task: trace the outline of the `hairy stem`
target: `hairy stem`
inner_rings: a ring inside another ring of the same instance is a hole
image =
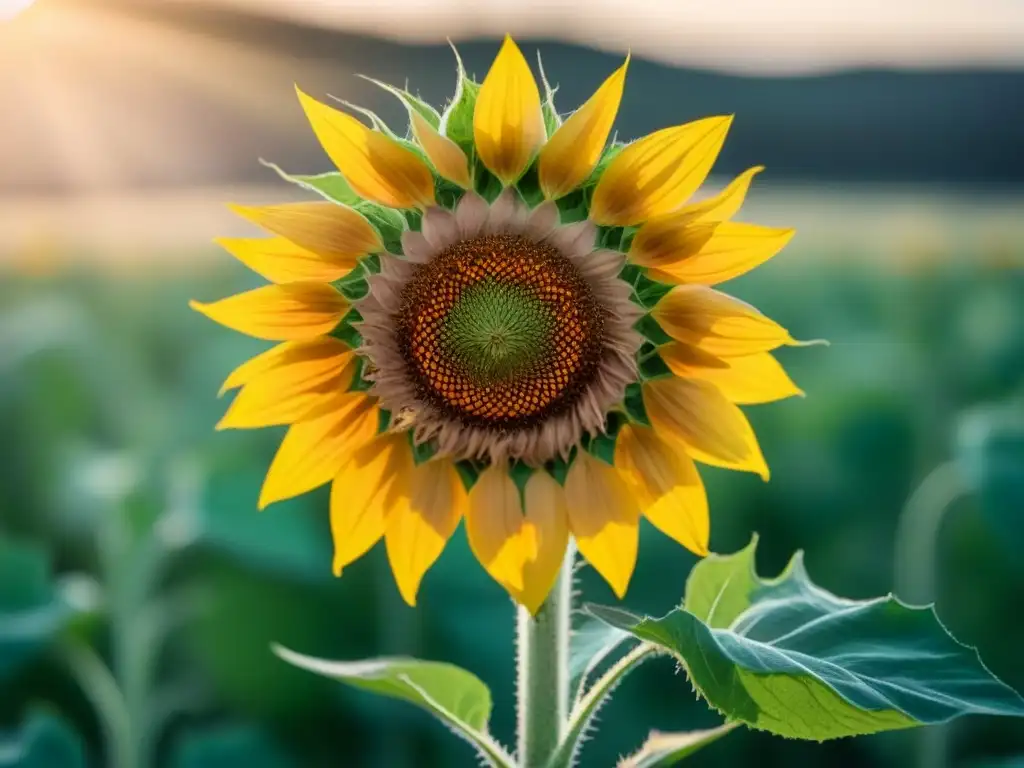
[[[518,761],[521,768],[540,768],[546,764],[557,748],[565,730],[569,704],[569,643],[572,594],[572,571],[575,549],[570,545],[555,584],[546,602],[534,618],[523,606],[517,608]]]
[[[657,653],[656,647],[649,644],[641,644],[617,662],[595,682],[579,700],[570,716],[563,739],[547,764],[551,768],[567,768],[574,764],[575,756],[581,740],[591,719],[621,680],[632,670],[649,657]]]

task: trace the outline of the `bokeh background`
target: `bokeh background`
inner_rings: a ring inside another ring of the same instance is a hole
[[[212,431],[226,404],[215,395],[227,371],[261,348],[187,310],[188,298],[210,300],[259,282],[210,243],[211,237],[246,233],[222,204],[297,198],[258,157],[303,174],[330,169],[294,99],[292,83],[369,106],[397,127],[405,123],[400,105],[353,73],[404,85],[440,106],[454,87],[453,39],[471,72],[482,78],[505,30],[515,33],[530,58],[539,50],[563,113],[580,104],[630,47],[634,56],[617,127],[621,139],[708,114],[737,114],[711,188],[751,165],[765,163],[742,217],[800,230],[790,247],[770,264],[728,285],[804,338],[827,338],[832,346],[782,350],[781,356],[808,397],[748,409],[774,474],[771,480],[707,469],[715,551],[732,552],[760,531],[759,567],[772,575],[801,547],[814,580],[856,599],[894,592],[914,602],[937,601],[939,616],[961,641],[977,646],[993,672],[1024,690],[1024,7],[1010,0],[683,3],[672,0],[336,0],[37,0],[0,0],[0,766],[152,768],[473,765],[472,752],[419,710],[342,688],[286,666],[270,653],[271,642],[339,660],[394,653],[455,662],[475,672],[494,689],[493,731],[505,744],[514,740],[512,605],[472,559],[461,530],[425,581],[418,610],[401,604],[380,548],[333,580],[325,492],[255,511],[256,495],[280,433]],[[974,717],[946,729],[807,745],[744,731],[693,757],[694,766],[1024,766],[1024,728],[1012,722]],[[682,730],[717,722],[666,660],[642,667],[602,711],[581,765],[609,766],[640,743],[649,729]],[[694,557],[646,528],[628,606],[658,615],[678,601]],[[579,573],[585,599],[615,599],[591,571]]]

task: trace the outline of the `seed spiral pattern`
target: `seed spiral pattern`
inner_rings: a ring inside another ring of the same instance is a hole
[[[420,268],[405,286],[396,323],[398,345],[422,398],[451,417],[472,425],[513,429],[529,427],[572,405],[594,377],[603,353],[604,313],[578,269],[552,245],[534,242],[518,234],[482,235],[450,246]]]

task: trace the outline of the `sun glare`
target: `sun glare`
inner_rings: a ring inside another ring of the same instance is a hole
[[[0,0],[0,20],[12,19],[16,15],[30,6],[34,0]]]
[[[286,90],[294,78],[294,62],[246,43],[211,35],[163,21],[82,2],[38,3],[15,18],[14,13],[29,6],[31,0],[0,0],[0,31],[0,102],[19,105],[0,136],[0,167],[4,168],[5,182],[23,189],[60,189],[80,191],[120,187],[129,182],[187,183],[199,170],[218,167],[217,149],[200,140],[223,114],[271,126],[284,125],[296,115],[281,114],[275,88],[239,88],[240,81],[271,82]],[[208,105],[208,109],[184,109],[184,105]]]

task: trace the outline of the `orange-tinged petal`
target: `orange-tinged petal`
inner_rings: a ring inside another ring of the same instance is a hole
[[[713,355],[725,357],[747,355],[771,350],[783,345],[795,343],[788,331],[744,302],[707,287],[694,285],[682,285],[674,288],[660,300],[653,310],[652,315],[669,335],[679,341],[695,346]]]
[[[532,539],[524,535],[523,499],[504,465],[491,465],[482,472],[470,492],[466,521],[467,538],[475,556],[494,579],[514,590],[523,590],[523,567],[525,562],[535,556]]]
[[[324,104],[297,89],[299,99],[312,127],[325,151],[357,194],[366,199],[394,208],[424,208],[434,203],[434,184],[432,172],[415,153],[381,133],[370,129],[354,117]]]
[[[338,324],[349,308],[347,300],[329,284],[304,282],[262,287],[207,304],[191,300],[190,307],[224,326],[257,338],[276,341],[299,340],[308,339],[328,333]]]
[[[731,115],[708,118],[655,132],[624,148],[610,163],[595,188],[591,204],[590,217],[596,224],[610,226],[631,226],[674,210],[687,200],[705,180],[719,154],[732,120]]]
[[[355,353],[339,340],[329,337],[322,337],[313,341],[299,344],[279,355],[273,367],[255,377],[237,395],[217,428],[258,428],[280,424],[289,424],[301,419],[319,404],[349,389],[355,370]]]
[[[566,120],[549,139],[540,153],[538,163],[539,184],[546,198],[557,199],[569,193],[587,179],[597,164],[612,128],[621,101],[629,59],[628,55],[625,63],[609,77],[605,81],[584,105]]]
[[[568,505],[569,525],[581,553],[608,583],[619,598],[624,596],[634,569],[637,555],[639,511],[638,504],[627,485],[614,468],[584,451],[580,451],[568,473],[565,484],[565,493]]]
[[[387,514],[385,535],[388,558],[400,592],[404,600],[411,606],[415,606],[417,592],[423,576],[440,555],[466,510],[467,499],[463,484],[453,463],[449,460],[440,459],[420,464],[408,474],[407,497],[404,503],[396,503]]]
[[[687,283],[691,284],[712,285],[737,277],[762,264],[777,254],[787,244],[794,234],[794,229],[779,229],[744,223],[724,222],[717,225],[709,239],[694,253],[679,252],[676,259],[669,258],[650,271],[651,278],[672,284]]]
[[[305,493],[330,481],[338,472],[353,452],[373,438],[377,432],[379,420],[376,400],[361,393],[340,393],[335,401],[319,415],[292,425],[285,436],[270,466],[262,488],[258,506],[261,510],[272,503]]]
[[[732,403],[712,384],[705,381],[668,377],[645,382],[642,389],[644,405],[653,427],[661,438],[675,441],[685,447],[686,452],[695,459],[707,464],[758,473],[767,481],[769,472],[752,428],[742,411]]]
[[[345,276],[357,263],[357,259],[330,260],[304,249],[281,237],[266,238],[219,238],[215,241],[246,266],[271,282],[281,284],[296,282],[331,282]]]
[[[632,263],[652,269],[663,269],[688,258],[699,252],[712,239],[719,224],[688,225],[685,221],[678,219],[673,213],[649,221],[638,230],[630,247],[628,258]]]
[[[543,121],[540,94],[528,64],[520,50],[510,36],[506,36],[503,44],[477,95],[473,121],[473,134],[478,156],[487,168],[506,185],[518,180],[545,141],[546,133]]]
[[[382,434],[354,451],[333,480],[330,499],[331,525],[334,548],[333,572],[340,577],[343,568],[366,553],[385,533],[387,515],[408,501],[408,478],[413,466],[406,435],[402,433]]]
[[[803,396],[804,392],[793,382],[778,361],[768,352],[736,357],[720,358],[720,364],[713,366],[703,365],[689,353],[694,348],[675,342],[659,348],[659,353],[666,364],[678,377],[702,379],[716,386],[729,401],[741,405],[748,405],[772,402],[794,396]]]
[[[635,493],[645,517],[658,529],[694,553],[704,557],[708,552],[710,526],[707,500],[702,481],[692,460],[679,447],[660,438],[652,429],[641,426],[627,425],[619,431],[616,442],[615,464]]]
[[[229,206],[234,212],[257,225],[334,264],[354,266],[357,259],[366,254],[383,250],[383,245],[378,233],[364,216],[351,208],[328,201],[289,203],[265,206]]]
[[[688,219],[690,223],[702,223],[721,222],[731,219],[741,208],[754,176],[764,170],[764,166],[756,166],[747,170],[734,179],[721,193],[705,200],[684,206],[677,211],[675,215]]]
[[[549,474],[540,470],[533,474],[527,482],[525,489],[526,520],[524,524],[524,535],[534,551],[534,557],[524,564],[522,576],[523,586],[521,591],[506,585],[513,597],[535,615],[542,606],[553,586],[565,557],[569,539],[568,506],[564,490]]]
[[[462,149],[452,140],[442,135],[417,111],[410,109],[409,113],[413,134],[439,175],[455,183],[465,189],[472,185],[469,170],[468,159]]]

